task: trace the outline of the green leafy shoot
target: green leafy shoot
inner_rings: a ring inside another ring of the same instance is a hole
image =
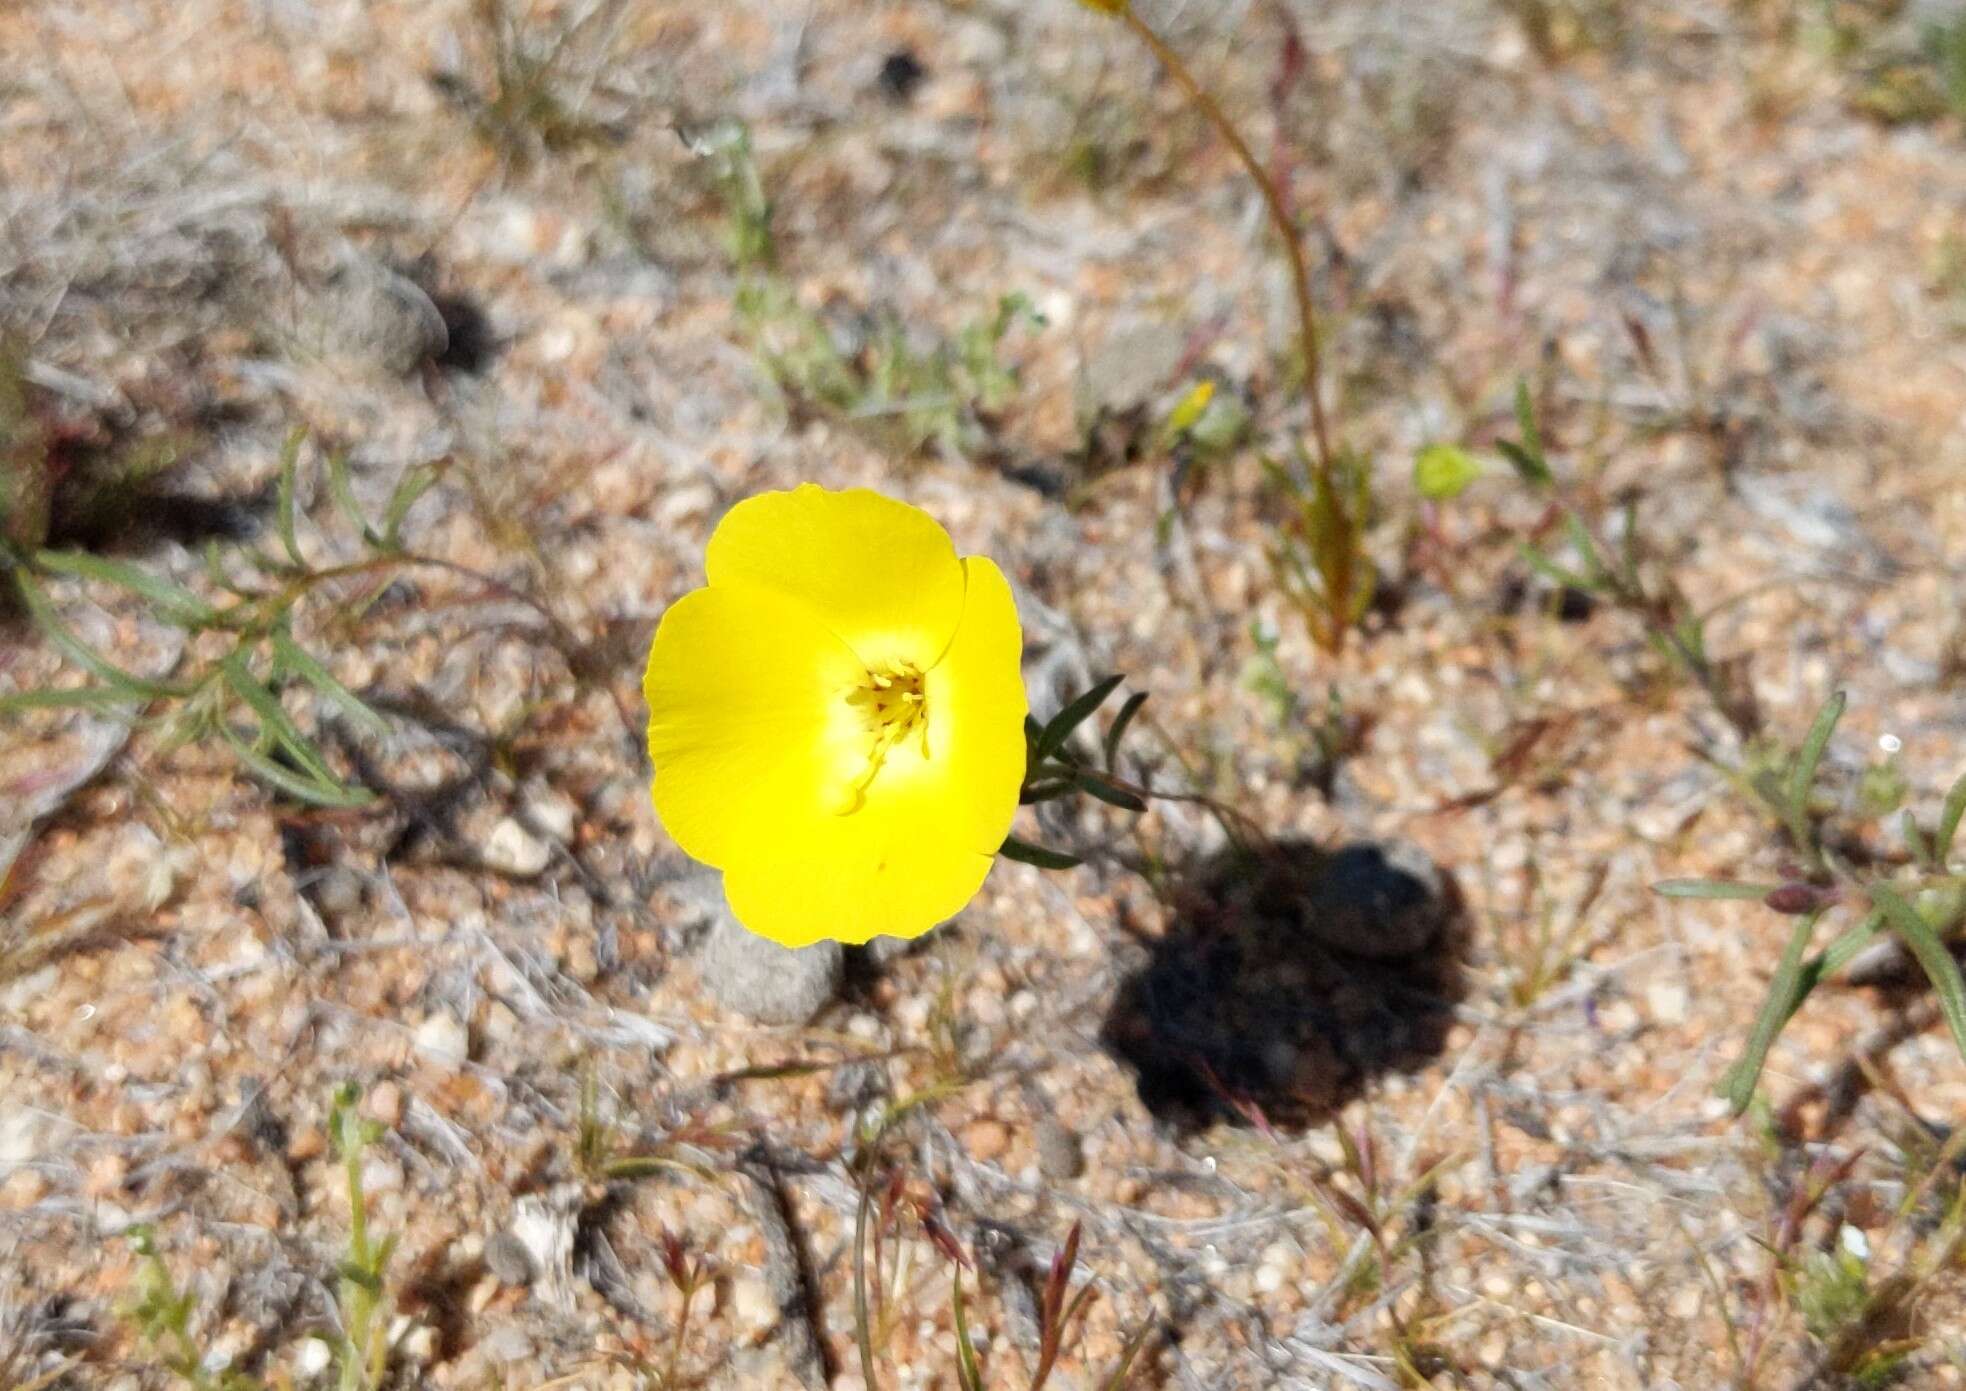
[[[145,565],[76,550],[28,549],[0,539],[0,575],[49,646],[90,681],[78,687],[49,686],[0,695],[0,714],[70,710],[131,717],[162,705],[154,718],[168,729],[167,745],[204,741],[230,751],[241,770],[280,796],[310,806],[353,809],[374,803],[374,793],[349,781],[289,697],[296,689],[311,693],[317,718],[333,717],[353,732],[375,740],[390,735],[392,723],[332,673],[328,660],[296,638],[300,611],[309,606],[328,607],[345,628],[355,625],[395,574],[410,568],[432,569],[475,580],[487,591],[537,609],[556,645],[580,675],[579,642],[541,605],[487,575],[407,549],[403,532],[414,508],[451,470],[449,459],[409,468],[397,481],[378,519],[367,517],[357,500],[345,455],[326,453],[320,467],[333,511],[360,542],[361,553],[352,560],[313,566],[300,545],[298,502],[306,435],[296,429],[280,450],[274,502],[275,554],[249,546],[223,552],[215,541],[203,550],[203,592]],[[190,668],[165,676],[141,676],[110,659],[79,635],[55,600],[57,586],[111,589],[158,621],[204,640],[186,644]]]
[[[327,1127],[334,1154],[342,1166],[350,1213],[350,1231],[345,1255],[339,1266],[341,1327],[335,1345],[338,1391],[376,1391],[387,1381],[390,1325],[394,1305],[387,1284],[387,1270],[398,1240],[394,1233],[378,1239],[370,1232],[362,1174],[365,1150],[386,1133],[380,1124],[357,1114],[361,1091],[347,1083],[335,1094]]]
[[[1444,443],[1435,443],[1423,448],[1416,457],[1414,468],[1414,486],[1420,496],[1430,502],[1446,502],[1457,498],[1480,477],[1483,471],[1480,462],[1460,446]]]
[[[1795,918],[1743,1051],[1721,1080],[1719,1091],[1737,1115],[1749,1108],[1773,1042],[1816,989],[1836,978],[1886,930],[1896,936],[1927,977],[1962,1058],[1966,1061],[1966,984],[1950,946],[1966,921],[1966,883],[1949,873],[1946,861],[1959,820],[1966,811],[1966,776],[1951,784],[1934,828],[1928,832],[1908,810],[1898,824],[1910,877],[1879,877],[1860,870],[1826,849],[1819,782],[1826,751],[1847,705],[1840,691],[1826,700],[1794,754],[1774,761],[1768,776],[1740,778],[1769,810],[1808,867],[1805,877],[1777,885],[1723,880],[1667,880],[1653,886],[1661,896],[1690,900],[1755,901]],[[1868,906],[1813,956],[1808,952],[1821,919],[1847,902]],[[1878,819],[1886,808],[1858,795],[1856,809]]]

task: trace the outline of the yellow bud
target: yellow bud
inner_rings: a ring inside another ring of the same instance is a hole
[[[1191,429],[1199,420],[1212,400],[1216,389],[1215,383],[1211,380],[1203,380],[1188,391],[1170,413],[1166,425],[1166,433],[1171,437]]]
[[[1129,8],[1130,0],[1080,0],[1081,4],[1087,8],[1104,14],[1117,15],[1125,13]]]

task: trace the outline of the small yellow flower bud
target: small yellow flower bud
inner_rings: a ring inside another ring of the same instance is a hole
[[[1113,15],[1119,15],[1128,11],[1130,4],[1130,0],[1079,0],[1082,5],[1097,12]]]

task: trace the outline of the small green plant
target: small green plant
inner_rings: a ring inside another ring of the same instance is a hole
[[[1301,458],[1293,468],[1265,459],[1265,471],[1285,510],[1285,519],[1266,551],[1272,572],[1283,594],[1301,616],[1313,640],[1325,651],[1336,653],[1344,644],[1346,633],[1357,626],[1369,610],[1377,585],[1377,570],[1362,548],[1362,533],[1370,518],[1372,500],[1370,460],[1343,450],[1326,467],[1310,468]]]
[[[353,722],[386,733],[386,721],[339,682],[293,638],[293,610],[305,595],[332,581],[367,579],[371,598],[392,571],[411,561],[399,544],[399,527],[410,506],[437,479],[435,469],[415,470],[399,487],[379,528],[359,517],[339,458],[330,461],[337,500],[355,519],[372,556],[351,564],[315,570],[303,561],[293,535],[293,480],[302,440],[297,433],[287,446],[278,498],[284,560],[247,550],[248,560],[274,583],[261,589],[234,582],[215,543],[206,550],[209,579],[230,600],[214,602],[135,564],[79,551],[29,550],[0,541],[0,571],[6,571],[22,604],[49,643],[94,680],[83,686],[33,690],[0,697],[0,714],[47,708],[143,709],[162,701],[173,702],[168,743],[210,739],[227,745],[244,769],[286,795],[314,805],[350,807],[368,803],[371,793],[343,782],[317,744],[288,716],[277,691],[295,681],[311,687]],[[94,650],[62,620],[44,582],[55,577],[112,585],[136,597],[155,618],[196,635],[213,634],[230,648],[187,679],[166,680],[137,676]]]
[[[1826,828],[1825,797],[1817,782],[1823,757],[1846,704],[1840,693],[1825,704],[1800,747],[1782,763],[1736,773],[1736,780],[1780,825],[1800,863],[1788,868],[1781,883],[1673,879],[1657,886],[1658,892],[1675,898],[1758,901],[1795,921],[1741,1059],[1727,1073],[1720,1088],[1737,1114],[1748,1107],[1770,1047],[1811,992],[1834,977],[1876,939],[1894,935],[1929,979],[1962,1058],[1966,1060],[1966,983],[1949,946],[1966,923],[1966,876],[1951,868],[1957,829],[1966,812],[1966,774],[1953,784],[1934,824],[1927,828],[1908,810],[1899,822],[1909,873],[1882,872],[1844,857]],[[1818,929],[1825,917],[1853,907],[1856,919],[1812,955]]]
[[[1619,514],[1614,541],[1603,539],[1587,519],[1582,508],[1562,495],[1544,448],[1528,383],[1518,380],[1514,409],[1521,438],[1498,440],[1496,445],[1526,486],[1549,499],[1550,506],[1536,538],[1522,545],[1522,557],[1529,567],[1559,588],[1597,600],[1637,621],[1650,648],[1669,672],[1696,683],[1743,741],[1753,742],[1762,730],[1759,711],[1739,665],[1717,657],[1709,650],[1706,625],[1713,612],[1697,609],[1673,577],[1670,567],[1650,552],[1635,500],[1627,501]],[[1562,550],[1542,537],[1552,531],[1562,538]]]
[[[1589,916],[1608,878],[1608,867],[1600,864],[1593,870],[1577,900],[1565,911],[1545,896],[1528,912],[1511,915],[1511,921],[1498,927],[1498,938],[1508,966],[1507,997],[1517,1009],[1528,1009],[1568,976],[1590,946]],[[1524,898],[1533,903],[1540,895],[1541,877],[1538,865],[1531,861]]]
[[[198,1303],[195,1294],[178,1286],[157,1249],[152,1229],[140,1226],[131,1230],[129,1239],[140,1260],[137,1295],[127,1308],[127,1317],[152,1350],[161,1368],[194,1391],[255,1391],[259,1383],[228,1369],[214,1369],[192,1334],[192,1323]]]
[[[1841,1218],[1863,1150],[1820,1154],[1796,1176],[1773,1180],[1786,1193],[1768,1215],[1768,1232],[1758,1243],[1769,1255],[1766,1276],[1744,1290],[1748,1311],[1745,1340],[1729,1325],[1736,1386],[1758,1386],[1757,1372],[1792,1312],[1817,1350],[1808,1374],[1798,1385],[1873,1387],[1904,1384],[1930,1333],[1920,1312],[1940,1281],[1959,1272],[1966,1249],[1966,1184],[1961,1184],[1959,1162],[1966,1149],[1966,1133],[1937,1139],[1923,1122],[1913,1121],[1898,1150],[1902,1198],[1885,1222],[1866,1231]],[[1854,1183],[1860,1194],[1875,1191],[1869,1182]]]
[[[943,1224],[931,1200],[910,1196],[905,1171],[897,1167],[877,1181],[879,1144],[885,1129],[870,1136],[855,1167],[860,1176],[860,1196],[855,1220],[853,1284],[856,1343],[863,1381],[873,1391],[886,1385],[878,1376],[875,1349],[885,1347],[897,1320],[905,1311],[900,1301],[907,1284],[909,1246],[893,1241],[904,1213],[912,1216],[917,1229],[950,1263],[952,1271],[951,1313],[956,1337],[956,1379],[961,1391],[988,1391],[971,1334],[963,1274],[973,1263],[952,1232]],[[1052,1261],[1038,1302],[1039,1344],[1025,1385],[1028,1391],[1043,1391],[1060,1365],[1073,1329],[1081,1324],[1096,1291],[1091,1282],[1072,1290],[1081,1230],[1076,1222]],[[1147,1321],[1128,1338],[1110,1372],[1096,1383],[1103,1391],[1122,1391],[1140,1354],[1155,1331]],[[897,1249],[891,1260],[883,1252],[891,1241]]]
[[[521,13],[512,0],[474,0],[470,10],[473,34],[481,45],[486,88],[480,92],[459,75],[447,74],[438,85],[467,111],[481,139],[523,168],[543,153],[560,153],[606,143],[610,128],[581,110],[593,84],[568,73],[570,62],[597,35],[611,31],[622,7],[619,1],[586,7],[573,22],[549,27],[534,20],[529,6]]]
[[[993,310],[963,323],[951,337],[915,334],[890,311],[877,312],[853,332],[838,331],[800,301],[796,288],[780,271],[769,199],[744,125],[727,120],[695,138],[727,215],[726,245],[739,278],[736,306],[757,354],[778,387],[797,402],[821,411],[909,455],[928,449],[953,458],[987,447],[994,419],[1013,400],[1018,376],[1003,356],[1006,343],[1019,327],[1041,328],[1045,322],[1025,295],[1002,295]]]
[[[692,1312],[698,1295],[714,1283],[715,1267],[703,1256],[691,1256],[680,1239],[668,1232],[663,1235],[663,1271],[678,1295],[680,1307],[670,1331],[666,1350],[657,1358],[638,1353],[616,1356],[613,1360],[635,1374],[646,1391],[678,1391],[701,1384],[701,1375],[685,1374],[684,1361]]]
[[[1433,1240],[1437,1231],[1431,1216],[1439,1180],[1465,1157],[1454,1153],[1427,1165],[1414,1179],[1400,1184],[1382,1160],[1372,1128],[1364,1120],[1355,1126],[1340,1124],[1334,1128],[1343,1160],[1334,1173],[1304,1175],[1312,1205],[1325,1226],[1332,1249],[1358,1254],[1341,1273],[1346,1298],[1387,1293],[1395,1271]],[[1434,1386],[1434,1376],[1453,1370],[1453,1361],[1429,1335],[1454,1315],[1432,1286],[1431,1263],[1421,1258],[1416,1278],[1419,1298],[1411,1302],[1405,1314],[1391,1314],[1391,1358],[1404,1387]],[[1362,1235],[1367,1240],[1362,1249],[1354,1239]]]
[[[321,566],[303,557],[296,532],[296,483],[304,436],[295,431],[283,451],[276,498],[277,555],[249,545],[226,551],[210,541],[203,556],[212,599],[131,562],[77,550],[35,549],[0,537],[0,572],[49,644],[92,680],[83,685],[33,689],[0,696],[0,716],[50,708],[139,713],[161,705],[166,747],[205,741],[225,746],[243,770],[279,794],[310,805],[345,809],[370,805],[376,795],[338,772],[321,744],[288,712],[281,692],[296,687],[309,689],[353,729],[378,736],[391,732],[385,717],[341,683],[296,636],[296,615],[308,599],[325,599],[330,621],[351,630],[404,570],[435,570],[461,576],[540,615],[549,641],[577,674],[586,668],[586,649],[542,604],[490,576],[406,548],[401,529],[411,509],[446,473],[444,461],[411,469],[397,484],[378,519],[367,516],[356,502],[342,455],[329,453],[324,468],[335,509],[362,546],[360,558]],[[47,585],[56,580],[102,584],[131,595],[158,622],[181,628],[195,640],[188,648],[208,656],[192,671],[167,677],[137,676],[94,649],[63,620]]]
[[[1279,585],[1304,616],[1314,639],[1325,651],[1336,654],[1369,608],[1377,574],[1363,546],[1371,515],[1371,460],[1334,442],[1323,399],[1321,340],[1308,266],[1295,221],[1272,174],[1252,150],[1232,120],[1183,59],[1135,9],[1129,0],[1080,0],[1085,7],[1116,18],[1147,47],[1229,149],[1258,190],[1289,267],[1299,320],[1299,344],[1311,423],[1311,451],[1292,468],[1266,462],[1266,476],[1282,500],[1287,517],[1269,554]]]
[[[388,1268],[398,1238],[393,1234],[378,1239],[370,1229],[362,1175],[364,1151],[385,1132],[380,1124],[359,1116],[360,1089],[349,1083],[335,1091],[327,1125],[332,1154],[342,1167],[350,1213],[349,1241],[339,1266],[338,1335],[331,1340],[337,1391],[378,1391],[388,1380],[389,1326],[394,1306],[388,1283]],[[196,1391],[258,1391],[261,1383],[228,1369],[212,1369],[212,1359],[201,1352],[191,1330],[197,1298],[177,1285],[156,1248],[152,1231],[139,1227],[130,1237],[141,1260],[136,1297],[128,1307],[128,1318],[153,1351],[161,1367]]]
[[[145,490],[167,473],[196,442],[188,431],[168,430],[126,438],[96,422],[65,419],[51,408],[30,382],[27,352],[19,344],[0,337],[0,547],[37,548],[46,544],[51,533],[84,535],[116,532],[140,508]]]
[[[350,1212],[348,1247],[339,1268],[341,1326],[334,1347],[338,1391],[376,1391],[385,1383],[390,1345],[388,1333],[394,1303],[387,1282],[388,1266],[397,1244],[396,1233],[378,1239],[370,1232],[363,1180],[363,1152],[386,1132],[381,1124],[357,1114],[361,1091],[351,1083],[338,1089],[331,1108],[328,1131],[333,1154],[342,1166]]]
[[[1833,0],[1817,0],[1803,26],[1804,41],[1846,74],[1848,104],[1856,113],[1887,125],[1921,124],[1947,118],[1966,119],[1966,15],[1924,21],[1915,27],[1897,5],[1848,4]]]
[[[1630,18],[1616,0],[1505,0],[1504,7],[1516,20],[1533,51],[1544,64],[1556,65],[1583,55],[1615,46],[1622,38]]]
[[[1246,814],[1206,793],[1166,791],[1121,775],[1123,746],[1149,696],[1144,692],[1134,691],[1122,703],[1094,750],[1080,745],[1073,736],[1121,687],[1125,678],[1118,674],[1104,677],[1066,703],[1049,721],[1042,723],[1026,715],[1026,770],[1020,794],[1021,805],[1037,805],[1080,794],[1129,812],[1143,812],[1153,800],[1195,804],[1215,818],[1232,841],[1247,846],[1268,845],[1268,835]],[[1067,869],[1083,863],[1077,856],[1027,841],[1013,834],[1000,847],[1001,856],[1043,869]]]
[[[728,1133],[696,1127],[674,1133],[653,1151],[624,1150],[618,1128],[603,1114],[595,1072],[591,1066],[582,1070],[573,1157],[576,1169],[585,1180],[605,1184],[645,1178],[660,1174],[682,1174],[714,1182],[715,1173],[684,1156],[683,1146],[712,1150],[729,1148],[734,1141]]]
[[[1071,1293],[1071,1281],[1076,1265],[1081,1229],[1075,1222],[1049,1268],[1038,1308],[1039,1345],[1028,1385],[1029,1391],[1043,1391],[1057,1366],[1070,1329],[1081,1319],[1095,1292],[1090,1282]],[[986,1384],[969,1331],[963,1273],[968,1263],[959,1248],[953,1253],[952,1312],[957,1344],[957,1380],[961,1391],[986,1391]],[[1102,1391],[1120,1391],[1127,1383],[1135,1362],[1154,1331],[1152,1323],[1145,1323],[1126,1341],[1112,1371],[1098,1383]]]

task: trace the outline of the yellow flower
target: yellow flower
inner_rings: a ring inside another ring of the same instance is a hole
[[[958,912],[976,894],[1010,828],[1024,774],[1026,697],[1020,672],[1021,633],[1007,580],[989,558],[957,556],[949,535],[926,512],[867,490],[829,491],[810,484],[741,501],[720,522],[706,550],[707,584],[672,605],[657,628],[645,677],[655,807],[666,828],[688,855],[721,870],[731,911],[751,931],[792,947],[826,938],[862,943],[875,935],[916,936]]]
[[[1080,0],[1081,4],[1088,8],[1101,13],[1117,15],[1125,12],[1129,7],[1130,0]]]

